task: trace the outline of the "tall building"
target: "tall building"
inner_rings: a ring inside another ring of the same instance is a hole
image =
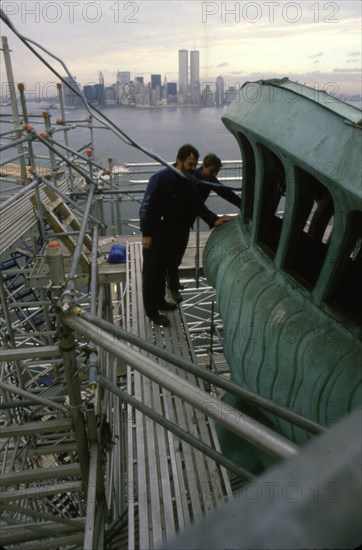
[[[236,97],[238,93],[238,89],[234,86],[230,86],[226,89],[225,94],[225,102],[226,104],[230,104]]]
[[[161,75],[159,74],[151,74],[151,86],[154,91],[157,87],[161,88]]]
[[[127,71],[118,71],[117,74],[117,101],[120,103],[128,103],[128,99],[129,85],[131,81],[131,73]]]
[[[125,84],[131,81],[131,73],[127,71],[118,71],[117,74],[117,83],[120,84]]]
[[[214,104],[214,97],[215,93],[213,85],[208,84],[203,87],[202,98],[202,103],[207,106],[215,105]]]
[[[144,77],[142,76],[136,76],[134,79],[134,86],[135,90],[134,97],[134,103],[140,105],[144,105],[145,103],[145,96],[144,98],[145,92]]]
[[[84,95],[89,102],[96,105],[103,106],[105,102],[105,95],[104,84],[92,84],[90,85],[86,85],[83,87],[83,91]]]
[[[190,87],[191,99],[192,103],[200,103],[200,83],[199,60],[199,51],[194,50],[190,52]]]
[[[71,77],[65,76],[64,80],[68,85],[64,86],[63,90],[64,96],[64,103],[66,107],[78,107],[83,105],[81,98],[76,94],[74,90],[80,92],[80,87],[75,78],[76,77]]]
[[[178,55],[179,53],[179,93],[181,101],[184,102],[186,98],[188,90],[188,50],[179,50]]]
[[[174,82],[168,82],[167,85],[167,100],[169,104],[176,104],[177,102],[177,84]]]
[[[167,91],[168,95],[176,96],[177,94],[177,84],[174,82],[168,82],[167,85]]]
[[[216,80],[216,82],[215,101],[216,105],[222,105],[225,101],[225,84],[224,80],[222,76],[218,76]]]
[[[167,78],[165,75],[163,82],[163,84],[161,94],[161,98],[167,102],[167,95],[168,97],[167,88]]]
[[[96,91],[98,103],[101,107],[105,105],[105,94],[104,77],[102,71],[100,71],[99,74],[99,84],[95,86],[97,91]]]

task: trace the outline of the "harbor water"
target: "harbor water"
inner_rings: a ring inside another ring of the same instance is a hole
[[[214,152],[223,160],[240,160],[240,152],[236,141],[220,120],[227,107],[205,107],[135,108],[121,107],[119,108],[106,108],[101,112],[143,149],[149,151],[168,162],[174,162],[178,148],[185,143],[191,143],[200,151],[200,161],[208,152]],[[92,141],[95,160],[104,167],[108,166],[107,158],[111,157],[114,163],[140,163],[155,162],[147,154],[123,141],[109,129],[101,128],[97,120],[94,120],[94,128],[92,137],[87,124],[88,112],[84,109],[66,109],[66,121],[72,128],[68,133],[69,148],[77,151]],[[44,130],[43,111],[47,109],[47,104],[28,102],[29,117],[35,130],[39,132]],[[133,201],[128,195],[122,198],[122,218],[138,218],[139,202],[143,195],[133,195]],[[237,208],[217,197],[211,196],[206,203],[208,207],[218,213],[237,213]],[[52,108],[49,112],[52,124],[58,130],[52,135],[55,142],[64,143],[64,134],[60,126],[55,126],[55,122],[60,116],[60,110]],[[50,161],[48,151],[40,144],[34,143],[34,150],[38,156],[37,163],[49,166]],[[10,120],[5,122],[6,116],[1,124],[1,132],[9,131],[11,127]],[[109,204],[105,204],[107,234],[110,234],[109,219]],[[137,233],[137,227],[130,231],[125,223],[123,233]],[[6,194],[9,186],[2,183],[0,193]],[[12,113],[10,107],[3,107],[3,115]],[[206,229],[205,225],[201,222],[201,229]]]

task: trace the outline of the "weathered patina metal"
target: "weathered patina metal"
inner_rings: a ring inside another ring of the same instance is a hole
[[[361,185],[361,111],[325,93],[283,79],[245,84],[223,118],[223,122],[239,142],[244,166],[242,208],[237,219],[213,231],[204,250],[204,269],[209,282],[216,288],[218,305],[224,322],[224,352],[230,367],[233,381],[326,426],[336,423],[361,402],[361,255],[362,196]],[[223,432],[224,448],[235,460],[259,470],[263,467],[259,463],[251,464],[244,447],[228,433]],[[312,436],[280,419],[266,414],[264,419],[278,427],[282,433],[296,442],[303,444]],[[236,405],[229,395],[225,400]]]

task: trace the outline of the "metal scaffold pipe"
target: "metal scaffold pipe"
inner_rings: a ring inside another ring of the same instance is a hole
[[[42,115],[43,115],[44,122],[45,128],[46,133],[51,137],[53,134],[53,132],[50,119],[50,115],[48,111],[43,111]],[[57,172],[56,167],[56,158],[53,150],[49,148],[49,158],[51,166],[52,172],[52,177],[56,183],[57,180],[56,175]]]
[[[64,102],[62,90],[62,85],[61,83],[57,83],[57,87],[58,97],[60,108],[62,124],[64,125],[66,121]],[[74,184],[74,177],[73,173],[72,168],[68,162],[68,170],[70,186],[70,189],[73,190]],[[68,134],[66,129],[63,129],[64,140],[65,146],[69,146],[68,138]],[[70,159],[70,155],[67,151],[67,158]]]
[[[72,162],[72,157],[77,159],[79,161],[84,161],[84,163],[88,163],[88,158],[85,156],[80,154],[80,152],[76,150],[71,148],[67,145],[53,140],[51,136],[50,135],[47,139],[52,146],[56,145],[58,147],[65,150],[67,154],[68,158],[68,162]],[[105,169],[104,168],[101,164],[94,161],[92,163],[95,167],[100,169],[101,170]],[[54,147],[54,151],[56,150]],[[71,154],[71,156],[68,155]]]
[[[68,312],[72,303],[75,284],[74,280],[77,274],[78,265],[81,257],[83,244],[93,199],[95,189],[93,184],[89,189],[89,192],[82,222],[79,233],[79,235],[69,272],[69,278],[61,298],[62,304],[62,312]]]
[[[78,368],[75,355],[75,344],[72,331],[68,328],[63,326],[61,329],[59,346],[62,354],[64,365],[64,375],[68,390],[70,410],[73,423],[79,457],[79,461],[82,473],[82,481],[85,491],[88,482],[89,470],[89,463],[90,459],[87,433],[85,420],[82,407],[82,402],[78,374]]]
[[[243,469],[224,456],[219,452],[213,449],[178,426],[178,425],[163,417],[152,409],[130,395],[125,391],[117,387],[99,375],[97,381],[111,392],[120,397],[121,400],[135,408],[176,435],[178,437],[191,445],[207,456],[214,460],[243,479],[250,480],[254,477],[251,473]]]
[[[28,131],[28,127],[30,126],[25,95],[25,87],[24,83],[18,83],[17,87],[19,92],[22,109],[23,116],[24,122],[23,129],[27,130],[27,134],[30,138],[31,134]],[[36,167],[35,164],[35,158],[32,144],[32,140],[29,139],[28,144],[28,149],[27,151],[32,168],[34,171]]]
[[[81,255],[81,252],[87,227],[89,213],[92,203],[93,196],[94,190],[92,187],[90,190],[88,199],[84,215],[84,219],[82,220],[82,224],[79,232],[79,236],[77,244],[74,252],[73,259],[69,272],[69,278],[73,278],[77,275],[77,270]]]
[[[284,459],[297,454],[299,448],[294,444],[248,416],[233,408],[225,405],[217,399],[148,358],[124,343],[115,339],[111,335],[83,320],[70,314],[62,318],[63,323],[68,327],[91,340],[101,347],[131,366],[150,379],[173,393],[218,422],[240,437],[277,458]]]
[[[181,357],[178,357],[130,332],[107,321],[91,314],[77,306],[73,311],[75,315],[79,316],[91,323],[127,342],[163,359],[168,362],[234,395],[247,402],[260,407],[312,433],[318,434],[324,431],[324,427],[292,411],[281,406],[274,402],[243,388],[232,382]]]
[[[41,142],[45,146],[59,157],[68,165],[69,165],[83,177],[88,181],[93,182],[92,175],[91,171],[88,173],[83,170],[76,164],[70,159],[69,159],[60,152],[59,149],[55,148],[53,144],[54,142],[48,137],[46,132],[44,132],[37,134],[32,130],[31,131],[33,136]]]
[[[30,141],[32,137],[26,136],[24,136],[10,142],[6,144],[0,146],[0,152],[2,152],[8,149],[11,149],[16,146]],[[24,157],[22,153],[17,156],[21,159],[25,158]],[[25,173],[25,177],[24,182],[26,178],[26,171]]]
[[[8,84],[9,88],[11,105],[12,105],[13,120],[15,127],[19,127],[20,121],[16,97],[15,89],[14,78],[10,56],[10,51],[7,38],[6,36],[2,36],[2,48],[3,52]],[[25,160],[23,156],[23,149],[22,145],[23,141],[19,139],[17,144],[20,157],[20,168],[21,178],[24,183],[26,180],[26,169]],[[21,137],[21,131],[17,129],[16,133],[19,138]]]
[[[91,260],[91,271],[90,294],[90,305],[92,314],[95,315],[97,308],[97,299],[98,277],[97,249],[98,243],[98,227],[95,225],[93,228],[92,249]],[[98,358],[95,347],[91,342],[90,345],[91,349],[88,363],[89,371],[88,369],[89,374],[88,374],[90,383],[94,382],[97,376],[98,372]]]
[[[91,312],[94,316],[97,310],[97,299],[98,277],[98,265],[97,260],[98,238],[98,227],[95,225],[93,228],[92,244],[91,263],[91,286],[90,290],[91,298]]]
[[[38,403],[50,408],[58,410],[63,413],[67,414],[69,412],[68,408],[49,399],[44,398],[33,393],[22,389],[14,384],[4,383],[0,381],[0,387],[4,390],[23,397],[26,398],[35,403]]]
[[[15,342],[14,333],[12,325],[8,306],[8,302],[5,289],[3,276],[0,271],[0,300],[2,307],[3,314],[7,327],[8,334],[10,343],[12,348],[16,348]]]

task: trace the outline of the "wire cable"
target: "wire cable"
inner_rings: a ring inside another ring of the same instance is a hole
[[[166,161],[161,157],[138,144],[103,113],[102,113],[94,106],[90,106],[82,91],[71,86],[45,58],[34,49],[31,45],[32,44],[40,49],[54,59],[59,62],[70,79],[74,80],[67,66],[63,60],[32,39],[26,37],[18,31],[3,10],[0,7],[0,17],[26,47],[65,85],[73,91],[82,101],[87,111],[102,124],[114,133],[126,144],[139,150],[162,165],[171,169],[181,177],[194,183],[212,189],[219,189],[221,184],[206,182],[195,177],[185,174]],[[238,190],[240,188],[223,185],[223,189]]]

